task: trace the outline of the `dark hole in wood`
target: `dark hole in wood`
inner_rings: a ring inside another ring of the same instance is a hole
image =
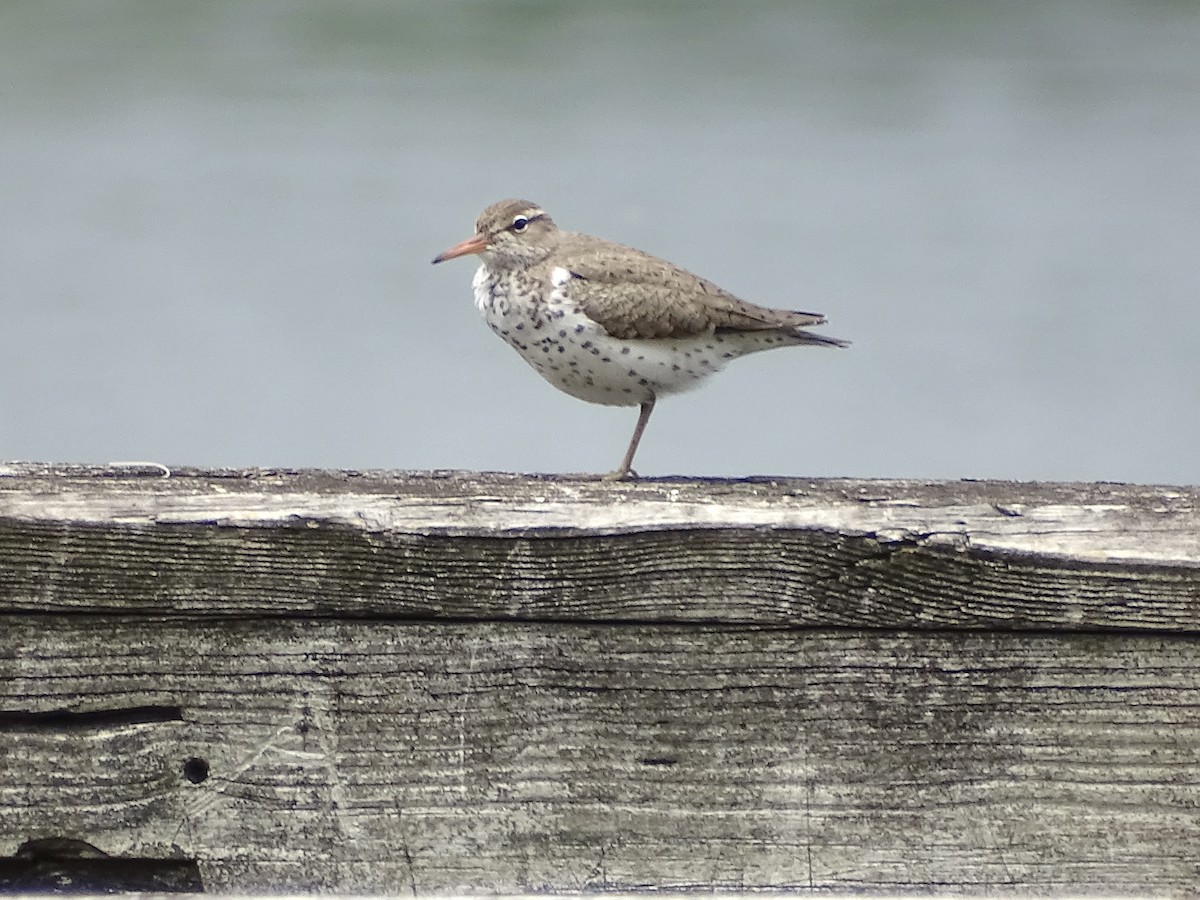
[[[179,706],[147,705],[142,706],[76,711],[65,709],[41,711],[15,710],[0,710],[0,729],[41,728],[55,728],[59,729],[115,727],[125,725],[183,721],[182,710]]]
[[[133,891],[174,892],[202,892],[204,887],[195,860],[183,859],[124,858],[110,856],[103,851],[83,841],[69,838],[41,838],[24,842],[12,857],[0,857],[0,892],[68,894],[79,893],[121,893]]]
[[[203,782],[208,778],[210,770],[209,764],[205,759],[198,757],[191,757],[184,762],[183,771],[185,778],[194,784],[199,784]]]

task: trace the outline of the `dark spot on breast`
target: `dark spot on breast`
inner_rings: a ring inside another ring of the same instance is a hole
[[[673,371],[680,371],[682,367],[677,364],[672,364],[672,367],[671,367]]]
[[[649,384],[648,379],[644,378],[640,378],[638,381],[638,384],[643,386]]]
[[[560,330],[558,333],[560,338],[564,338],[567,337],[568,332],[564,329],[565,330]]]
[[[610,357],[606,356],[601,359],[602,362],[607,363],[611,363],[612,361]]]
[[[735,355],[731,352],[726,352],[722,354],[722,358],[727,359],[731,359]]]
[[[523,331],[525,327],[524,323],[517,323],[515,326],[515,330],[519,331]]]
[[[629,347],[622,347],[620,352],[623,355],[629,354],[631,351]]]
[[[585,326],[583,324],[579,324],[575,326],[574,330],[576,334],[581,334],[585,330]]]
[[[591,341],[585,341],[580,344],[582,349],[590,349],[593,345]]]

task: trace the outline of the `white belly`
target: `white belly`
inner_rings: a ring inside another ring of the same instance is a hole
[[[572,304],[565,302],[557,290],[542,290],[540,302],[531,296],[512,293],[510,282],[494,280],[485,266],[480,266],[473,283],[476,306],[491,329],[509,344],[552,385],[577,398],[602,405],[634,406],[660,395],[690,389],[721,368],[724,363],[748,351],[723,335],[712,335],[680,340],[622,340],[614,338]]]

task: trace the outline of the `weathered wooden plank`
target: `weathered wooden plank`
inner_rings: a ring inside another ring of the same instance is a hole
[[[504,891],[654,889],[916,890],[1198,892],[1200,871],[1191,852],[1200,826],[1200,637],[1200,521],[1197,488],[964,482],[658,481],[628,485],[456,473],[208,472],[0,465],[0,852],[87,841],[135,876],[148,874],[128,860],[195,860],[209,890]],[[22,862],[0,860],[3,879]]]
[[[150,622],[101,618],[82,629],[59,617],[9,616],[0,635],[0,707],[5,711],[175,709],[180,720],[104,723],[104,715],[52,730],[0,717],[0,853],[64,829],[113,855],[196,858],[208,890],[506,891],[724,888],[809,890],[918,889],[1196,892],[1200,884],[1194,849],[1200,837],[1200,653],[1196,638],[1144,635],[786,631],[703,626],[305,621]]]
[[[968,542],[977,549],[1037,553],[1100,562],[1126,561],[1200,564],[1200,534],[1196,533],[1198,488],[1115,484],[769,478],[725,480],[661,479],[614,483],[567,476],[536,477],[472,472],[351,472],[308,470],[174,470],[168,479],[152,468],[133,474],[122,468],[0,463],[0,515],[50,522],[153,524],[206,522],[252,526],[316,520],[370,532],[487,536],[526,534],[584,535],[711,528],[827,529],[837,533],[875,534],[883,541],[914,541],[958,549]]]
[[[1197,489],[1103,485],[809,481],[602,483],[504,476],[177,472],[171,477],[131,476],[122,470],[9,466],[0,475],[0,611],[69,611],[209,615],[326,615],[604,621],[693,621],[804,626],[1197,630],[1200,626],[1200,518]]]

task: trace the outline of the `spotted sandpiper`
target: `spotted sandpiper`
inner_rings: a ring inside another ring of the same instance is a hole
[[[619,468],[603,477],[614,480],[635,477],[632,461],[658,396],[690,389],[735,357],[787,345],[847,346],[847,342],[803,330],[827,321],[821,314],[764,308],[742,300],[706,280],[668,262],[632,248],[592,236],[560,230],[548,214],[534,202],[510,198],[487,207],[477,219],[475,235],[434,257],[434,264],[473,253],[482,259],[473,281],[475,304],[489,326],[554,386],[582,400],[605,405],[640,406],[640,416]]]

